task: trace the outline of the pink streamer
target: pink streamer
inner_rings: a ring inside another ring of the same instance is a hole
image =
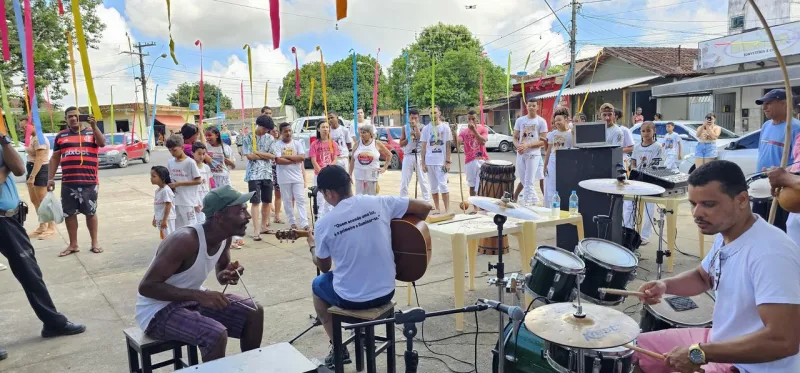
[[[3,59],[6,61],[10,60],[10,52],[8,36],[7,20],[6,16],[5,1],[1,1],[0,4],[0,34],[2,38],[2,47]]]
[[[29,108],[33,108],[33,98],[35,94],[34,58],[33,57],[34,52],[33,48],[32,31],[32,24],[30,0],[25,0],[23,13],[24,17],[25,38],[26,50],[26,59],[28,67],[27,72],[27,84]],[[28,121],[29,125],[33,125],[32,110],[29,110],[28,117]],[[30,139],[30,133],[26,133],[26,146],[29,145]]]
[[[64,15],[64,7],[62,1],[63,0],[58,0],[57,4],[58,2],[59,15]]]
[[[295,73],[296,83],[295,90],[296,98],[299,98],[301,94],[300,81],[300,76],[298,58],[295,47],[292,47],[291,52],[295,55],[296,65],[296,75]]]
[[[272,32],[273,46],[274,49],[278,49],[280,45],[280,19],[279,0],[270,0],[269,4],[271,25]]]
[[[203,49],[202,47],[202,43],[199,39],[195,41],[195,45],[200,47],[200,68],[201,72],[200,72],[199,95],[199,102],[200,124],[200,129],[203,130],[204,108],[204,91],[203,68],[203,62],[202,53]]]
[[[543,70],[542,73],[536,85],[536,89],[539,89],[543,80],[543,78],[546,74],[546,68],[544,72]],[[545,59],[544,66],[547,66],[549,61],[549,52],[548,52]],[[523,98],[525,94],[523,91]]]
[[[376,123],[377,113],[378,97],[378,93],[379,75],[380,69],[379,65],[378,58],[380,51],[379,47],[376,56],[375,72],[374,77],[373,101],[373,109],[372,113],[373,119],[373,124]]]

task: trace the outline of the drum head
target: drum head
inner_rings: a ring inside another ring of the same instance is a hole
[[[703,327],[707,326],[712,322],[715,302],[711,295],[707,293],[702,293],[698,295],[690,297],[697,306],[697,308],[678,312],[665,300],[671,296],[664,297],[660,303],[653,305],[645,305],[646,310],[657,318],[679,327]]]
[[[576,255],[556,247],[545,246],[541,246],[537,248],[535,256],[536,259],[546,263],[560,271],[570,273],[583,271],[585,267],[584,262]]]
[[[768,179],[759,179],[750,183],[748,187],[748,191],[751,198],[758,199],[762,199],[771,198],[771,188]]]
[[[635,268],[638,264],[638,259],[627,249],[615,243],[601,239],[589,238],[581,241],[579,244],[580,249],[584,256],[593,259],[598,262],[615,268],[626,269]]]
[[[512,162],[503,160],[490,160],[485,162],[485,164],[487,164],[495,166],[511,166],[512,164]]]

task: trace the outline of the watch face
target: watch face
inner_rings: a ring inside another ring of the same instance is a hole
[[[699,364],[697,365],[704,363],[703,354],[699,349],[691,349],[689,353],[689,359],[695,364]]]

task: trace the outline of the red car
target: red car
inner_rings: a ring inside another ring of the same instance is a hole
[[[130,160],[141,159],[143,163],[149,163],[150,159],[150,153],[147,142],[140,141],[138,134],[136,135],[127,132],[123,133],[105,134],[106,140],[106,146],[99,149],[98,157],[99,157],[99,167],[114,166],[124,168],[128,166]]]

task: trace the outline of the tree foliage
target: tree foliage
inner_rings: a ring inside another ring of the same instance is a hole
[[[181,83],[175,91],[168,96],[168,100],[172,106],[187,107],[190,105],[189,98],[190,94],[193,96],[191,102],[199,103],[199,81],[192,83]],[[204,118],[211,118],[216,117],[217,94],[220,87],[204,81],[204,101],[203,99]],[[230,98],[220,91],[220,110],[223,112],[232,108],[232,103]]]
[[[31,14],[33,30],[34,56],[34,70],[37,95],[40,103],[44,101],[44,87],[49,85],[49,92],[51,100],[57,100],[65,96],[67,92],[64,85],[71,82],[71,75],[69,65],[69,56],[67,48],[66,31],[70,29],[75,47],[74,53],[77,62],[79,58],[74,31],[74,24],[69,1],[64,1],[66,13],[59,17],[57,2],[49,0],[31,0]],[[0,69],[7,87],[11,87],[12,81],[28,81],[25,77],[14,12],[11,0],[5,0],[5,5],[10,45],[10,60],[0,64]],[[80,4],[83,26],[88,48],[96,48],[106,25],[97,17],[96,8],[102,4],[102,0],[71,0]]]
[[[321,70],[318,61],[300,66],[301,95],[298,99],[295,94],[295,70],[290,71],[282,80],[282,85],[279,91],[281,96],[286,98],[286,105],[294,105],[299,115],[306,116],[309,112],[309,99],[311,92],[311,80],[314,79],[314,95],[311,106],[310,115],[324,115],[324,106],[321,85]],[[327,111],[335,111],[343,117],[351,119],[354,111],[353,98],[353,72],[352,55],[326,65],[327,101]],[[376,59],[370,56],[356,54],[357,68],[358,106],[364,110],[366,116],[371,116],[373,104],[374,74]],[[378,111],[393,107],[389,99],[388,85],[386,76],[381,67],[379,79]]]

